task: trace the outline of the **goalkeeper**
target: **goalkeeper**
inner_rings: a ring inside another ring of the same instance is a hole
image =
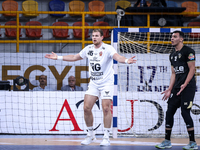
[[[112,115],[111,112],[111,104],[113,96],[114,86],[114,76],[113,63],[113,59],[121,63],[131,64],[136,62],[135,56],[128,59],[118,54],[114,48],[110,45],[106,44],[102,42],[103,38],[103,31],[100,29],[94,29],[92,33],[92,38],[93,44],[87,46],[82,50],[78,54],[74,55],[58,56],[54,53],[50,54],[46,54],[45,57],[50,59],[68,61],[76,61],[80,60],[84,58],[88,58],[90,81],[90,82],[84,98],[84,117],[87,128],[88,133],[86,139],[81,142],[82,145],[87,145],[95,141],[95,135],[93,131],[93,119],[92,108],[101,94],[102,103],[104,128],[104,134],[102,142],[101,141],[100,146],[106,146],[110,145],[109,134],[111,126]]]
[[[195,93],[196,88],[195,75],[195,51],[189,47],[184,45],[183,44],[184,37],[184,33],[180,31],[174,31],[172,35],[171,42],[175,49],[170,55],[169,57],[171,64],[171,68],[172,74],[171,76],[169,88],[161,94],[164,94],[163,99],[163,100],[167,100],[168,98],[168,108],[166,112],[166,118],[165,135],[165,139],[161,144],[157,145],[156,144],[156,148],[164,149],[167,148],[172,148],[170,140],[171,134],[171,133],[174,121],[174,115],[176,111],[180,106],[181,108],[181,113],[187,128],[188,133],[189,137],[189,144],[183,147],[183,149],[188,150],[198,149],[198,147],[195,141],[193,121],[191,117],[190,112],[192,105]]]

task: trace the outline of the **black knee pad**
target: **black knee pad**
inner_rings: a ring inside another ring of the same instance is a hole
[[[191,115],[190,114],[190,110],[192,109],[182,108],[181,109],[181,114],[185,122],[187,128],[191,128],[194,127],[193,121]]]

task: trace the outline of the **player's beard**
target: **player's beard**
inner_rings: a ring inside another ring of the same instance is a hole
[[[95,46],[98,47],[100,44],[101,46],[101,41],[97,42],[94,43],[95,42],[93,42]]]

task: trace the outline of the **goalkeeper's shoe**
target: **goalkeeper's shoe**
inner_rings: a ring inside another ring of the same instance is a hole
[[[104,135],[102,142],[101,141],[100,146],[109,146],[110,144],[110,142],[109,137],[108,137]]]
[[[165,139],[162,143],[155,146],[156,148],[161,149],[167,149],[172,147],[171,142],[172,141],[168,140]]]
[[[183,147],[184,150],[198,150],[198,146],[197,146],[196,142],[190,141],[189,144]]]
[[[87,134],[87,136],[81,143],[81,145],[88,145],[95,141],[96,139],[95,135],[91,135]]]

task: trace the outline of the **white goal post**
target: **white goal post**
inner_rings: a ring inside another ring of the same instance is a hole
[[[200,136],[200,88],[199,86],[200,80],[200,29],[198,28],[114,28],[112,34],[112,44],[119,54],[129,58],[136,55],[137,63],[131,65],[118,63],[114,61],[115,77],[116,81],[115,96],[117,97],[113,102],[113,137],[117,137],[117,135],[140,136],[148,137],[151,136],[155,137],[164,136],[165,126],[165,114],[167,106],[166,101],[162,101],[162,97],[161,92],[168,88],[171,72],[171,66],[169,60],[169,55],[173,48],[170,41],[172,31],[179,30],[185,32],[185,38],[184,43],[194,49],[196,53],[196,73],[197,89],[191,113],[194,120],[195,130],[195,135]],[[185,124],[181,116],[180,110],[178,110],[174,118],[175,118],[172,136],[187,136]]]

